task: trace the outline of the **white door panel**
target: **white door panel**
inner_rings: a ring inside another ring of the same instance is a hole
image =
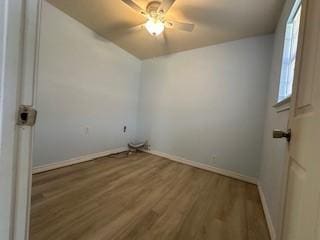
[[[299,51],[297,60],[295,84],[292,100],[291,116],[289,125],[292,130],[292,140],[289,147],[289,157],[288,176],[284,225],[282,237],[283,240],[320,240],[320,145],[320,69],[320,0],[306,0],[303,2],[302,29],[300,36]]]

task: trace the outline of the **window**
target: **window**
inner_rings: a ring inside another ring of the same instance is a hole
[[[300,1],[295,4],[293,8],[287,23],[285,39],[284,45],[284,49],[282,63],[281,75],[279,91],[278,102],[279,102],[291,96],[292,92],[292,88],[294,77],[295,66],[296,60],[296,56],[298,44],[298,39],[300,22],[301,12],[301,3]]]

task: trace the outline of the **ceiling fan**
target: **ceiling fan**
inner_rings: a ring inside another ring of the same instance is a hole
[[[149,33],[154,36],[160,35],[165,29],[165,28],[176,29],[181,31],[192,32],[195,26],[193,23],[185,23],[179,22],[166,18],[166,14],[173,5],[176,0],[164,0],[160,1],[156,0],[149,2],[145,10],[142,8],[132,0],[122,0],[125,4],[135,11],[147,18],[147,21],[143,24],[136,27],[144,26]]]

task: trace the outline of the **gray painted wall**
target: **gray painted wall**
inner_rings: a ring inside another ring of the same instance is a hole
[[[194,161],[237,172],[244,175],[255,177],[259,175],[268,81],[269,82],[273,42],[273,35],[241,40],[147,60],[142,63],[142,78],[140,95],[138,135],[141,140],[148,139],[152,149],[169,154],[185,158]]]
[[[113,44],[98,37],[90,30],[43,0],[42,20],[40,46],[40,65],[39,65],[37,106],[39,116],[35,131],[34,166],[43,165],[89,154],[126,146],[127,142],[135,136],[141,64],[142,62]],[[125,124],[128,128],[127,134],[123,134],[122,129]]]

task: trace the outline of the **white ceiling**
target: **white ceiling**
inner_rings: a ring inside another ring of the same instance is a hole
[[[273,33],[276,27],[280,15],[284,0],[177,0],[166,16],[175,20],[186,22],[191,22],[196,24],[195,30],[191,33],[170,29],[165,29],[166,45],[160,38],[156,38],[152,36],[144,29],[132,31],[125,31],[129,28],[141,24],[145,22],[145,18],[132,10],[128,7],[120,0],[47,0],[48,2],[93,30],[97,33],[97,37],[101,36],[113,42],[120,47],[141,59],[145,59],[177,52],[249,37],[260,35]],[[145,8],[149,1],[145,0],[136,0],[135,2],[143,8]]]

